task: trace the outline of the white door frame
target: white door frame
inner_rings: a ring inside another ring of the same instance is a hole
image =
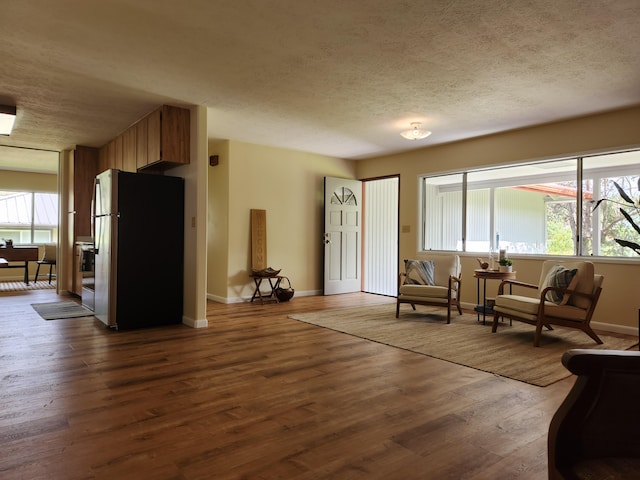
[[[324,246],[324,295],[357,292],[361,291],[362,233],[362,182],[356,180],[331,177],[325,177],[324,192],[325,223],[323,240]]]

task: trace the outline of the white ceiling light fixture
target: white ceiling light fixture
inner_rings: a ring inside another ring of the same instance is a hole
[[[411,123],[412,129],[401,132],[401,136],[407,139],[412,140],[416,140],[423,139],[429,136],[433,132],[421,129],[422,123],[418,122]]]
[[[10,135],[13,128],[15,122],[16,114],[17,110],[15,106],[10,106],[0,105],[0,135]]]

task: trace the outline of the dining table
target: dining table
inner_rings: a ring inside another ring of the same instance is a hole
[[[24,283],[29,286],[29,262],[38,261],[38,252],[39,250],[37,246],[5,246],[0,248],[0,268],[24,268]]]

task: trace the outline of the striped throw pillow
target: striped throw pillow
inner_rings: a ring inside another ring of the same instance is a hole
[[[435,285],[435,263],[431,260],[405,260],[405,268],[406,276],[403,284],[422,285]]]

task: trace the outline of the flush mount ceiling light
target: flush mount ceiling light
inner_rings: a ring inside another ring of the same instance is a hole
[[[412,129],[401,132],[401,136],[405,138],[410,140],[414,140],[423,139],[431,135],[431,131],[424,130],[420,128],[422,124],[418,122],[411,123]]]
[[[16,116],[16,106],[10,106],[0,105],[0,135],[10,135],[13,128]]]

